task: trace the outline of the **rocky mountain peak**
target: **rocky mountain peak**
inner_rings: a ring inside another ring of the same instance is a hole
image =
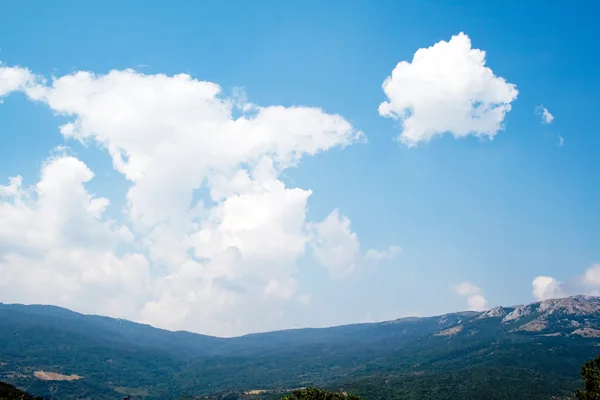
[[[534,302],[534,304],[521,305],[514,308],[514,310],[509,313],[503,318],[502,322],[504,323],[520,319],[520,318],[528,316],[535,312],[536,307]]]
[[[478,319],[486,318],[490,318],[505,317],[508,313],[507,309],[504,309],[506,308],[499,306],[497,306],[493,308],[484,312],[478,316]]]
[[[522,331],[536,333],[543,336],[577,336],[589,338],[600,337],[600,297],[588,296],[574,296],[564,298],[550,299],[534,303],[509,307],[496,307],[478,314],[473,318],[448,320],[447,316],[440,317],[439,322],[442,326],[435,336],[444,336],[448,337],[460,335],[472,335],[481,330],[481,323],[485,323],[488,328],[497,324],[497,328],[512,332]],[[490,319],[489,323],[482,321],[485,319]]]
[[[503,323],[520,320],[525,317],[533,316],[537,319],[542,318],[546,319],[551,316],[574,316],[597,316],[600,312],[600,298],[593,296],[581,296],[576,296],[561,298],[544,300],[540,302],[533,303],[525,305],[516,306],[513,311],[507,314],[502,321]]]
[[[568,315],[573,315],[580,316],[594,314],[600,312],[600,299],[592,296],[575,296],[564,298],[547,300],[540,302],[539,308],[539,312],[544,312],[550,314],[556,313]]]

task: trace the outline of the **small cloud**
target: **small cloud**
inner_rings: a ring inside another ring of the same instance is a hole
[[[467,302],[469,310],[474,311],[482,311],[487,309],[488,300],[483,296],[483,292],[481,288],[469,282],[463,282],[453,287],[455,292],[455,293],[462,296],[467,297]]]
[[[142,68],[147,68],[150,66],[146,64],[137,64],[137,68],[144,69]]]
[[[465,296],[476,294],[480,293],[482,291],[477,286],[469,282],[464,282],[455,286],[455,292],[460,295]]]
[[[552,277],[548,276],[537,276],[532,282],[533,295],[536,300],[540,301],[554,298],[558,298],[563,297],[566,295],[563,289],[563,283]]]
[[[476,311],[482,311],[487,309],[487,299],[482,295],[473,295],[468,297],[467,302],[469,310]]]
[[[69,146],[60,145],[56,145],[50,152],[51,156],[50,158],[56,158],[70,156],[74,156],[76,155]]]
[[[310,304],[311,300],[311,296],[308,294],[304,294],[299,296],[299,300],[303,305],[307,306]]]
[[[328,269],[331,275],[336,278],[341,278],[347,276],[354,270],[355,262],[358,258],[360,254],[360,244],[357,235],[351,230],[350,223],[350,219],[339,213],[338,209],[334,209],[322,222],[316,223],[310,223],[308,227],[312,234],[312,239],[310,243],[314,254],[319,262]]]
[[[558,146],[561,147],[564,145],[564,139],[563,137],[559,135],[558,137],[559,141]]]
[[[542,120],[542,123],[549,124],[553,122],[554,117],[548,110],[548,109],[540,105],[541,106],[536,107],[536,113],[541,116]]]
[[[398,246],[390,246],[387,250],[383,250],[370,249],[366,252],[365,257],[368,261],[371,261],[377,263],[381,261],[388,260],[392,260],[396,258],[402,252],[402,248]]]
[[[600,285],[600,264],[595,264],[588,268],[585,272],[582,279],[585,286],[598,288]]]

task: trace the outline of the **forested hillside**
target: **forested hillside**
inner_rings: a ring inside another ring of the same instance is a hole
[[[0,400],[44,400],[39,397],[34,397],[18,389],[13,386],[3,382],[0,382]]]
[[[428,318],[410,318],[380,323],[351,325],[324,329],[306,329],[275,332],[225,339],[180,332],[170,332],[126,321],[78,314],[57,307],[0,305],[0,379],[40,396],[64,399],[113,399],[129,395],[133,398],[178,398],[186,396],[215,396],[219,398],[279,398],[293,388],[313,386],[356,393],[367,399],[429,399],[477,398],[483,394],[489,399],[540,399],[571,394],[579,384],[579,365],[598,353],[598,343],[600,299],[593,297],[575,297],[520,306],[493,309],[483,313],[458,313]]]

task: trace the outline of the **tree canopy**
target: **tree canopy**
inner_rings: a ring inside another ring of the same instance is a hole
[[[34,397],[20,390],[9,384],[0,381],[0,400],[44,400],[40,397]]]
[[[344,392],[340,393],[328,392],[320,389],[312,388],[305,388],[307,389],[298,390],[294,391],[290,394],[282,398],[282,400],[360,400],[360,398],[354,395],[348,394]]]
[[[587,361],[581,368],[581,373],[584,383],[584,389],[578,389],[575,394],[575,397],[579,400],[600,400],[600,354],[595,359]]]

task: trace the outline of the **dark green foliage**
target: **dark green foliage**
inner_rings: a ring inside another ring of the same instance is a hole
[[[360,398],[354,395],[343,393],[338,393],[330,392],[323,390],[315,388],[305,388],[307,389],[297,390],[293,391],[292,393],[282,398],[281,400],[360,400]]]
[[[0,382],[0,400],[44,400],[40,397],[34,397],[18,389],[11,385],[7,384],[3,382]]]
[[[600,400],[600,355],[595,358],[595,359],[586,361],[584,365],[581,368],[581,373],[584,383],[584,390],[578,389],[575,394],[576,398],[580,400]]]

